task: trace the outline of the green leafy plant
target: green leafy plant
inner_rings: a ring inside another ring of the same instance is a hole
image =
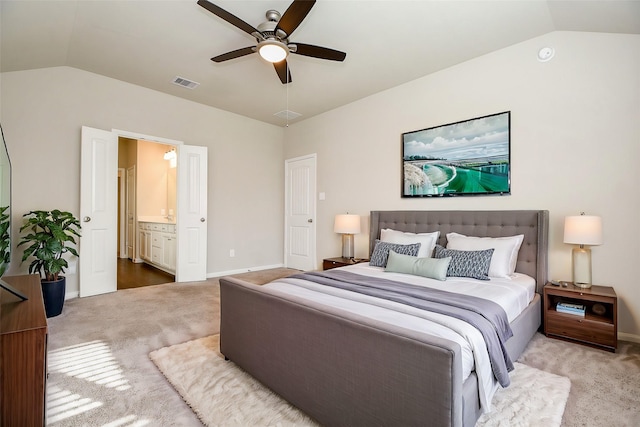
[[[68,267],[68,261],[62,256],[68,252],[78,257],[79,255],[75,248],[67,245],[76,244],[76,237],[80,237],[80,221],[70,213],[58,210],[48,211],[36,210],[23,215],[25,222],[20,231],[29,230],[28,234],[22,237],[18,246],[29,245],[23,250],[22,263],[31,256],[35,258],[29,266],[29,273],[37,272],[44,279],[48,281],[56,281],[61,273],[64,273],[64,268]]]

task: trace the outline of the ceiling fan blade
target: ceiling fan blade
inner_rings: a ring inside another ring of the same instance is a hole
[[[251,47],[247,47],[239,49],[222,54],[215,57],[211,58],[211,60],[218,63],[237,58],[251,54],[256,52],[256,48],[252,46]]]
[[[291,82],[291,74],[290,74],[286,59],[285,59],[281,61],[273,64],[276,71],[283,85]]]
[[[279,29],[285,32],[289,37],[305,18],[315,3],[315,0],[295,0],[283,14],[276,27],[276,31]]]
[[[337,61],[343,61],[346,57],[346,53],[336,50],[324,47],[300,43],[292,43],[290,47],[296,46],[296,48],[291,50],[291,52],[301,55],[313,57],[323,59]]]
[[[217,16],[240,29],[253,36],[255,32],[256,33],[260,34],[262,33],[252,26],[241,19],[223,9],[216,5],[205,0],[198,0],[197,4],[206,9]]]

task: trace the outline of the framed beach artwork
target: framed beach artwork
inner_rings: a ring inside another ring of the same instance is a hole
[[[402,133],[402,160],[403,166],[402,197],[427,197],[485,195],[510,195],[510,112],[503,112],[472,119],[406,133]]]

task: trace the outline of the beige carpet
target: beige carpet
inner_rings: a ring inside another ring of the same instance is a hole
[[[219,333],[219,287],[217,278],[205,282],[175,283],[124,290],[109,294],[66,301],[62,315],[49,319],[47,402],[47,425],[51,427],[126,427],[157,426],[202,427],[202,422],[161,373],[149,357],[151,351]],[[571,382],[571,390],[562,421],[562,427],[596,427],[607,425],[640,427],[640,344],[620,341],[616,354],[548,338],[537,333],[518,361],[532,367],[569,378]],[[296,272],[285,268],[239,274],[240,278],[259,284]]]
[[[149,356],[206,426],[316,426],[317,424],[229,361],[225,361],[219,351],[219,334],[152,351]],[[493,400],[494,407],[491,413],[483,415],[477,426],[542,426],[547,427],[560,426],[571,385],[570,379],[539,370],[517,362],[516,368],[511,374],[512,383],[508,389],[499,389]]]

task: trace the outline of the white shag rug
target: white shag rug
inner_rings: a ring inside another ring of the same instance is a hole
[[[225,361],[219,350],[219,334],[152,351],[149,356],[159,369],[206,426],[317,426],[317,423],[261,384],[230,361]],[[571,384],[569,379],[539,370],[520,363],[515,363],[515,369],[511,374],[511,385],[506,389],[499,389],[492,401],[493,409],[491,413],[482,415],[476,426],[542,426],[547,427],[560,426]]]

